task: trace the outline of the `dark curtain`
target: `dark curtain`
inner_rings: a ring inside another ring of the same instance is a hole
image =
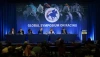
[[[95,24],[96,28],[96,33],[95,31],[96,36],[95,36],[97,40],[100,40],[100,4],[98,0],[97,2],[99,3],[96,3],[96,26]]]
[[[3,2],[2,4],[1,2],[0,9],[1,7],[0,12],[0,28],[1,26],[0,33],[0,40],[5,40],[3,36],[4,36],[4,34],[10,33],[8,32],[12,29],[10,28],[15,28],[16,31],[16,8],[15,4],[11,3]]]
[[[2,13],[3,9],[2,10],[3,7],[1,2],[0,5],[0,42],[2,40],[3,36],[3,30],[2,32],[3,28],[2,26],[4,25],[2,23],[3,19],[3,15],[2,17],[3,11]]]
[[[88,27],[87,28],[88,38],[86,39],[91,38],[92,40],[96,40],[95,35],[96,35],[96,31],[95,26],[96,28],[95,24],[96,26],[95,20],[96,22],[96,7],[97,9],[96,4],[90,3],[92,4],[88,4],[88,16],[87,20],[88,18],[87,22],[88,20],[87,25]]]

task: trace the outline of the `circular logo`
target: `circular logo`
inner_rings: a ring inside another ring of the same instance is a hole
[[[52,23],[56,22],[59,18],[59,11],[55,8],[48,8],[45,12],[45,17],[47,21]]]

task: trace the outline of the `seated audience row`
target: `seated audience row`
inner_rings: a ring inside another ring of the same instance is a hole
[[[21,44],[13,45],[12,44],[7,42],[6,45],[2,45],[2,43],[0,43],[0,57],[87,57],[85,56],[92,57],[100,57],[100,39],[96,44],[92,43],[90,39],[87,40],[89,41],[85,41],[87,42],[83,44],[75,43],[71,43],[70,46],[66,45],[66,42],[65,44],[63,39],[59,37],[55,43],[54,45],[53,43],[53,45],[45,41],[41,43],[35,44],[37,45],[33,44],[29,44],[28,42],[24,42],[24,43],[22,46]]]

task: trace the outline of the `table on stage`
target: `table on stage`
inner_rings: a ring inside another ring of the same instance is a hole
[[[56,34],[50,35],[40,34],[42,35],[36,34],[34,34],[30,35],[27,34],[23,35],[5,35],[6,41],[6,42],[17,43],[24,43],[24,41],[28,40],[30,44],[31,43],[35,43],[39,42],[48,41],[55,42],[56,41],[58,37],[60,37],[66,42],[71,42],[76,40],[77,36],[77,34],[65,34],[67,35],[61,34]]]
[[[37,34],[32,34],[34,35],[27,35],[28,40],[27,38],[27,40],[31,43],[35,43],[39,42],[48,41],[48,35],[42,34],[41,35]]]
[[[66,42],[72,42],[76,40],[77,36],[76,34],[65,34],[67,35],[63,34],[53,34],[55,35],[50,35],[49,38],[51,42],[55,42],[56,41],[58,37],[60,37]]]
[[[26,39],[26,35],[5,35],[6,41],[6,42],[17,43],[24,43],[25,39]]]

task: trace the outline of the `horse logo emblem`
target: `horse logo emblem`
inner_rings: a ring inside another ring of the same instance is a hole
[[[45,17],[48,22],[54,23],[54,22],[58,21],[59,17],[59,13],[57,9],[55,8],[48,8],[45,12]]]

